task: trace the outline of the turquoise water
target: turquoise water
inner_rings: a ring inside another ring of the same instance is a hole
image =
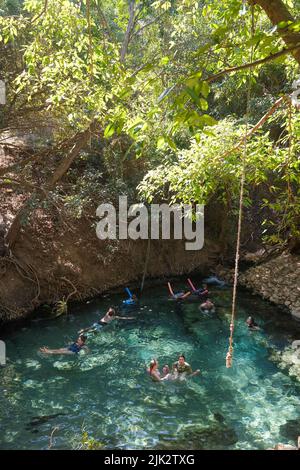
[[[127,315],[134,315],[137,319],[125,321],[119,320],[100,333],[89,338],[90,353],[74,358],[59,356],[46,357],[37,352],[43,344],[53,348],[61,347],[76,337],[78,329],[91,325],[97,318],[97,312],[105,313],[108,306],[119,304],[123,296],[114,295],[72,307],[67,317],[41,321],[37,318],[14,332],[5,332],[8,360],[7,366],[0,369],[0,449],[48,449],[50,433],[54,430],[52,449],[70,449],[80,447],[80,439],[83,431],[110,449],[264,449],[279,442],[294,443],[297,436],[287,436],[286,430],[291,420],[300,420],[300,385],[268,359],[271,350],[284,348],[291,340],[300,338],[299,324],[269,304],[243,291],[239,292],[238,316],[235,332],[234,368],[227,370],[225,364],[228,341],[231,290],[214,288],[211,296],[217,304],[217,313],[211,316],[200,314],[197,304],[185,304],[179,307],[168,301],[166,288],[153,287],[145,290],[141,305],[136,311],[128,311]],[[161,365],[174,362],[182,351],[194,369],[201,368],[202,375],[180,383],[152,383],[144,368],[153,357],[157,357]],[[245,319],[251,313],[263,328],[261,332],[252,333],[247,330]],[[178,280],[177,288],[185,284]]]

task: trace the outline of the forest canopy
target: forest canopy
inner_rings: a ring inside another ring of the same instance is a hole
[[[51,198],[72,209],[75,218],[94,196],[95,186],[104,183],[109,190],[104,198],[120,192],[136,195],[149,202],[157,199],[172,202],[198,202],[207,204],[216,199],[222,202],[229,213],[236,214],[241,173],[244,161],[246,178],[245,208],[253,205],[253,187],[259,192],[258,209],[268,208],[268,216],[262,231],[271,243],[285,243],[288,238],[300,238],[299,140],[300,128],[298,96],[300,53],[300,0],[244,1],[239,0],[209,1],[175,0],[87,0],[81,1],[59,0],[0,0],[0,79],[6,83],[6,104],[0,108],[0,124],[3,132],[19,131],[48,137],[35,140],[35,151],[30,157],[26,156],[13,167],[9,166],[0,169],[0,179],[4,186],[15,186],[26,195],[23,212],[13,223],[7,240],[12,247],[21,224],[21,218],[45,198]],[[35,189],[33,173],[37,168],[41,177],[39,190]],[[70,178],[71,188],[67,194],[60,186],[66,177]],[[78,162],[84,163],[76,173]]]

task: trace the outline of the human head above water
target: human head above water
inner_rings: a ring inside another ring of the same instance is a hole
[[[85,335],[81,334],[78,338],[77,342],[81,344],[84,344],[86,341],[87,337]]]
[[[158,367],[158,363],[156,359],[152,359],[150,363],[150,368],[149,366],[150,372],[151,372],[156,368]]]
[[[110,307],[108,311],[108,315],[111,316],[115,316],[116,314],[116,312],[114,308]]]
[[[246,321],[247,324],[249,325],[253,325],[254,323],[254,318],[251,316],[249,316]]]
[[[169,367],[166,363],[166,366],[165,364],[163,368],[162,371],[163,369],[163,374],[165,374],[165,375],[169,373],[170,371]]]
[[[185,357],[182,353],[178,358],[179,365],[180,364],[184,364],[185,362]]]

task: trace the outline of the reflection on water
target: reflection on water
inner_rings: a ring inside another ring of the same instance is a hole
[[[127,313],[136,320],[118,321],[98,334],[89,337],[90,354],[77,357],[43,356],[37,352],[40,346],[60,347],[75,338],[78,330],[91,324],[97,319],[97,311],[104,313],[109,305],[120,304],[121,298],[116,296],[77,305],[67,317],[51,321],[34,321],[6,337],[8,364],[0,370],[0,432],[0,448],[5,449],[44,449],[48,447],[50,433],[57,426],[53,448],[73,448],[84,429],[107,448],[134,449],[148,448],[167,449],[248,449],[267,448],[280,441],[294,443],[297,437],[291,434],[300,422],[300,386],[268,359],[273,348],[284,348],[289,341],[300,338],[299,324],[270,305],[243,291],[239,295],[238,317],[235,332],[234,367],[228,370],[224,365],[228,344],[231,293],[229,289],[213,289],[212,296],[217,304],[217,313],[213,316],[201,314],[196,303],[179,306],[167,300],[167,289],[154,287],[146,290],[139,309]],[[157,357],[161,365],[174,362],[180,353],[184,353],[194,369],[201,368],[202,374],[183,383],[153,383],[146,374],[145,367],[153,357]],[[245,325],[245,319],[250,313],[263,328],[262,332],[250,333]]]

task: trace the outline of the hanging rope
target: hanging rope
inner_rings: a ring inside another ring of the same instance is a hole
[[[244,193],[246,168],[247,146],[247,139],[249,124],[251,90],[252,68],[250,68],[248,79],[247,99],[246,110],[246,121],[243,152],[242,157],[242,166],[240,186],[239,208],[239,212],[237,232],[237,238],[235,260],[234,281],[233,286],[232,307],[230,327],[229,345],[226,357],[226,367],[228,368],[232,367],[233,355],[233,344],[234,326],[236,311],[236,305],[237,289],[239,269],[239,262],[241,238]],[[253,4],[251,7],[251,35],[253,39],[255,31],[254,10]],[[251,64],[253,61],[253,55],[254,47],[252,43],[251,50]]]
[[[292,120],[292,104],[291,99],[288,103],[288,122],[289,142],[288,153],[286,165],[287,186],[288,200],[288,204],[290,204],[293,199],[293,192],[291,182],[290,166],[292,158],[293,137]]]
[[[140,289],[140,293],[142,293],[144,286],[145,279],[147,271],[147,269],[150,253],[150,248],[151,238],[149,235],[148,238],[147,250],[145,264],[142,281]]]
[[[86,0],[86,5],[87,9],[86,11],[88,27],[88,32],[89,42],[88,46],[89,64],[89,70],[90,80],[92,83],[94,67],[93,66],[93,44],[91,26],[91,0]],[[91,131],[90,129],[89,135],[89,139],[88,143],[90,149],[92,145],[92,136]]]

